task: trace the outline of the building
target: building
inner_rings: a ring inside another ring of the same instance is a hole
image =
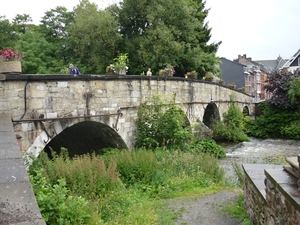
[[[225,58],[221,58],[220,68],[222,75],[222,79],[226,82],[224,84],[235,83],[237,88],[244,88],[245,92],[250,95],[255,96],[256,101],[259,101],[270,98],[270,94],[264,90],[265,82],[271,72],[282,68],[284,65],[289,66],[285,63],[289,60],[284,60],[280,56],[275,60],[261,60],[253,61],[251,57],[247,57],[245,53],[244,55],[238,55],[238,58],[232,61]],[[296,53],[291,61],[292,65],[298,60],[300,66],[300,50],[297,55]]]
[[[289,60],[285,62],[285,64],[279,69],[285,70],[289,70],[287,71],[293,72],[295,70],[300,68],[300,50],[298,50]]]
[[[222,79],[224,80],[224,84],[227,85],[235,82],[236,88],[240,88],[244,87],[244,71],[245,66],[237,62],[232,61],[222,57],[221,60],[220,67],[222,75]]]

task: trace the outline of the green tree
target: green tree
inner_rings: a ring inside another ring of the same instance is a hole
[[[32,23],[32,19],[29,14],[25,14],[21,15],[22,14],[17,14],[13,20],[14,30],[20,33],[22,33],[24,34],[26,30],[30,28],[31,26],[35,26],[34,25],[30,23]]]
[[[120,32],[123,38],[124,46],[121,50],[129,53],[130,61],[130,66],[129,71],[134,74],[139,74],[150,66],[154,72],[170,63],[176,67],[176,76],[183,76],[187,70],[196,70],[202,77],[208,70],[215,73],[218,71],[215,65],[219,60],[215,54],[220,43],[208,45],[210,37],[210,31],[204,23],[208,11],[204,9],[205,4],[201,1],[193,2],[185,0],[167,0],[163,1],[159,0],[144,0],[137,2],[134,0],[124,0],[118,9],[115,8],[113,12],[118,17],[120,28]]]
[[[62,60],[64,64],[68,64],[73,56],[74,52],[72,42],[69,38],[68,40],[69,34],[67,31],[67,27],[74,22],[74,12],[69,12],[66,8],[61,6],[57,6],[56,8],[49,11],[45,12],[45,16],[42,17],[40,28],[40,32],[44,34],[44,38],[50,43],[56,47],[52,51],[52,56],[58,60]]]
[[[19,37],[17,33],[15,32],[14,27],[10,22],[5,16],[0,16],[0,49],[7,48],[14,48],[15,44]]]
[[[22,74],[58,74],[63,67],[63,62],[58,60],[60,58],[53,57],[53,53],[55,46],[47,41],[42,34],[36,31],[32,30],[27,30],[24,34],[20,35],[20,40],[17,42],[16,47],[20,52],[24,53],[24,58],[22,62]]]
[[[214,121],[212,128],[213,130],[213,139],[218,140],[223,140],[236,142],[243,141],[249,141],[249,139],[245,133],[244,130],[244,124],[243,122],[244,118],[243,114],[238,107],[238,106],[233,103],[231,103],[227,112],[223,114],[223,121]]]
[[[271,106],[276,108],[292,110],[299,110],[300,108],[300,102],[298,102],[299,94],[299,84],[300,70],[297,70],[292,72],[280,70],[276,70],[278,71],[275,71],[271,74],[270,75],[266,81],[265,90],[270,93],[272,93],[272,95],[270,99],[266,100],[267,103]]]
[[[293,77],[290,82],[290,87],[288,91],[288,95],[290,102],[294,105],[300,104],[300,77]]]
[[[87,73],[104,73],[107,66],[111,63],[113,63],[113,59],[118,55],[118,44],[121,40],[121,36],[118,32],[118,25],[116,20],[110,12],[98,10],[97,4],[90,3],[88,0],[82,0],[75,10],[76,16],[73,24],[69,27],[70,37],[74,44],[74,53],[73,60],[78,62],[81,68],[81,71]]]

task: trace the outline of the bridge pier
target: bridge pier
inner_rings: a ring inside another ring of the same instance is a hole
[[[42,217],[34,195],[33,191],[26,169],[14,132],[10,114],[6,113],[2,113],[0,116],[0,188],[0,224],[31,224],[44,225],[46,224]]]

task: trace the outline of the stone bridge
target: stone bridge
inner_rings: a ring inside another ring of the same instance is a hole
[[[249,115],[254,115],[254,107],[253,97],[243,93],[215,83],[176,77],[143,76],[129,75],[125,76],[105,75],[82,75],[78,76],[68,75],[2,75],[0,86],[0,113],[10,113],[21,153],[33,153],[36,157],[43,148],[58,150],[62,146],[68,149],[71,156],[85,153],[92,150],[97,150],[108,147],[125,148],[132,149],[135,143],[134,138],[136,131],[135,119],[137,118],[137,108],[141,101],[154,94],[159,93],[175,98],[175,102],[182,105],[188,121],[193,124],[202,122],[209,126],[212,118],[218,117],[222,119],[223,113],[227,111],[232,99],[242,111],[247,108]]]

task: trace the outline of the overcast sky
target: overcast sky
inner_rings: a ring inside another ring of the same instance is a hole
[[[279,55],[285,59],[288,59],[296,53],[300,48],[300,16],[299,12],[300,8],[300,0],[253,0],[249,1],[243,0],[206,0],[206,8],[210,9],[209,14],[207,19],[208,25],[212,30],[212,35],[211,42],[223,41],[218,50],[217,55],[232,60],[237,58],[239,54],[241,55],[245,54],[255,60],[271,60],[276,59]],[[18,14],[29,14],[35,23],[39,25],[39,21],[46,11],[57,8],[55,6],[65,6],[68,10],[72,10],[79,2],[79,0],[14,0],[12,1],[3,1],[1,4],[1,10],[0,15],[10,19],[14,18]],[[102,9],[113,3],[120,1],[118,0],[90,0],[98,5]]]

